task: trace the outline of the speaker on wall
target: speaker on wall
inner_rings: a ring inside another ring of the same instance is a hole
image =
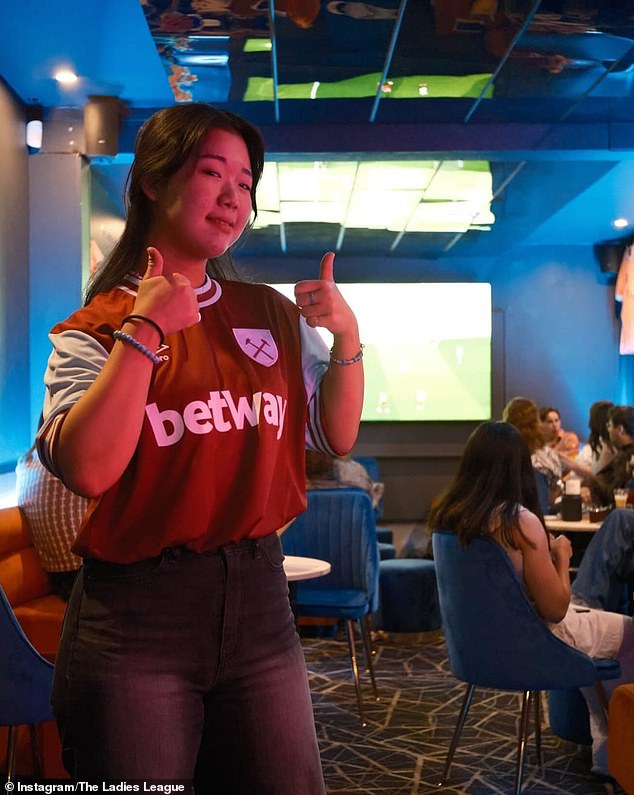
[[[618,273],[619,268],[626,246],[631,243],[630,238],[619,240],[596,244],[594,247],[594,253],[600,267],[601,272],[614,274]]]
[[[118,140],[122,122],[126,109],[124,103],[117,97],[105,95],[92,95],[84,108],[84,121],[85,155],[106,155],[113,156],[118,153]]]

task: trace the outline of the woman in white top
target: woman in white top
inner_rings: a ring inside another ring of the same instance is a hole
[[[590,430],[588,444],[583,447],[578,456],[574,459],[569,458],[565,454],[559,453],[560,461],[564,466],[584,478],[592,477],[604,468],[612,459],[616,455],[611,443],[607,426],[609,411],[614,405],[611,401],[601,400],[593,403],[590,408],[588,425]]]
[[[619,659],[622,669],[622,678],[605,683],[608,696],[617,684],[634,681],[634,627],[631,617],[603,611],[576,607],[570,604],[569,560],[572,553],[570,541],[563,534],[554,538],[546,531],[539,506],[528,446],[517,429],[507,422],[485,422],[473,432],[466,444],[456,477],[447,492],[432,508],[429,525],[456,532],[463,543],[489,534],[505,549],[537,612],[561,640],[593,657]],[[606,721],[592,687],[583,690],[591,715],[594,771],[604,772],[608,766],[605,760]]]

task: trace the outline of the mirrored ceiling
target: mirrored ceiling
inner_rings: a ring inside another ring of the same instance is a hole
[[[270,157],[259,195],[260,214],[242,252],[250,254],[311,256],[327,247],[348,255],[412,257],[489,254],[524,245],[556,245],[573,240],[592,243],[633,232],[634,200],[630,195],[634,135],[634,0],[168,0],[66,1],[63,5],[39,0],[9,0],[0,7],[5,36],[0,54],[0,76],[27,106],[43,109],[45,152],[82,152],[81,111],[92,96],[116,97],[123,110],[117,156],[91,156],[95,210],[101,221],[111,218],[113,230],[123,214],[121,195],[137,129],[154,109],[173,103],[207,101],[241,113],[262,128]],[[53,76],[62,66],[74,72],[76,81],[62,84]],[[625,227],[615,231],[616,220],[626,219]]]

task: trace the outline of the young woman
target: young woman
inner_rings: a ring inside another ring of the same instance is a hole
[[[91,497],[91,507],[74,549],[85,561],[70,600],[56,667],[54,702],[67,769],[78,780],[192,780],[197,792],[291,795],[324,791],[305,667],[290,608],[277,530],[305,508],[304,447],[337,454],[347,453],[356,438],[364,389],[357,321],[333,282],[333,255],[322,258],[320,277],[297,284],[296,306],[269,287],[222,279],[218,263],[240,236],[256,207],[256,187],[264,166],[261,135],[240,117],[197,103],[160,110],[140,129],[128,185],[128,218],[122,238],[89,289],[86,306],[52,329],[53,351],[46,376],[45,422],[37,445],[46,465],[77,493]],[[313,327],[326,326],[335,336],[330,355]]]
[[[528,447],[517,428],[505,422],[487,422],[479,426],[471,435],[465,447],[457,474],[447,493],[436,502],[431,511],[429,526],[455,532],[462,543],[468,544],[472,538],[487,536],[493,538],[504,548],[538,613],[560,639],[591,656],[599,658],[620,658],[623,678],[604,683],[609,693],[620,683],[634,681],[634,627],[629,616],[570,606],[569,560],[572,553],[570,541],[563,535],[551,539],[545,528],[539,507]],[[607,727],[592,688],[583,693],[590,707],[594,766],[597,771],[606,770],[605,749]]]
[[[503,411],[503,419],[517,428],[528,447],[533,468],[542,475],[545,480],[548,492],[548,505],[552,506],[561,493],[560,481],[562,474],[562,466],[557,453],[545,443],[537,405],[530,399],[523,397],[514,397],[508,402]],[[544,505],[544,513],[547,507]]]
[[[587,443],[576,458],[572,459],[560,452],[559,457],[563,465],[577,474],[585,478],[591,478],[608,465],[614,457],[616,452],[611,442],[608,427],[609,412],[615,406],[611,401],[601,400],[593,403],[590,408],[588,423],[590,432]]]

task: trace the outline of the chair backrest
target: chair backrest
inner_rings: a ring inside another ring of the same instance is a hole
[[[309,489],[307,493],[308,506],[306,512],[298,516],[281,538],[285,554],[319,558],[331,562],[331,574],[309,581],[311,590],[354,589],[366,592],[373,612],[378,606],[379,556],[374,515],[370,497],[363,489],[334,487],[325,489]]]
[[[545,515],[549,513],[550,509],[550,491],[547,478],[545,474],[536,469],[533,469],[537,491],[537,495],[541,511]]]
[[[0,726],[32,724],[53,718],[50,702],[53,674],[53,665],[41,656],[32,645],[18,623],[4,592],[0,586]]]
[[[441,613],[448,650],[450,668],[456,677],[476,685],[511,690],[567,689],[591,684],[598,678],[592,659],[556,638],[535,610],[504,549],[492,539],[476,538],[466,545],[461,545],[455,533],[434,530],[432,539]]]

